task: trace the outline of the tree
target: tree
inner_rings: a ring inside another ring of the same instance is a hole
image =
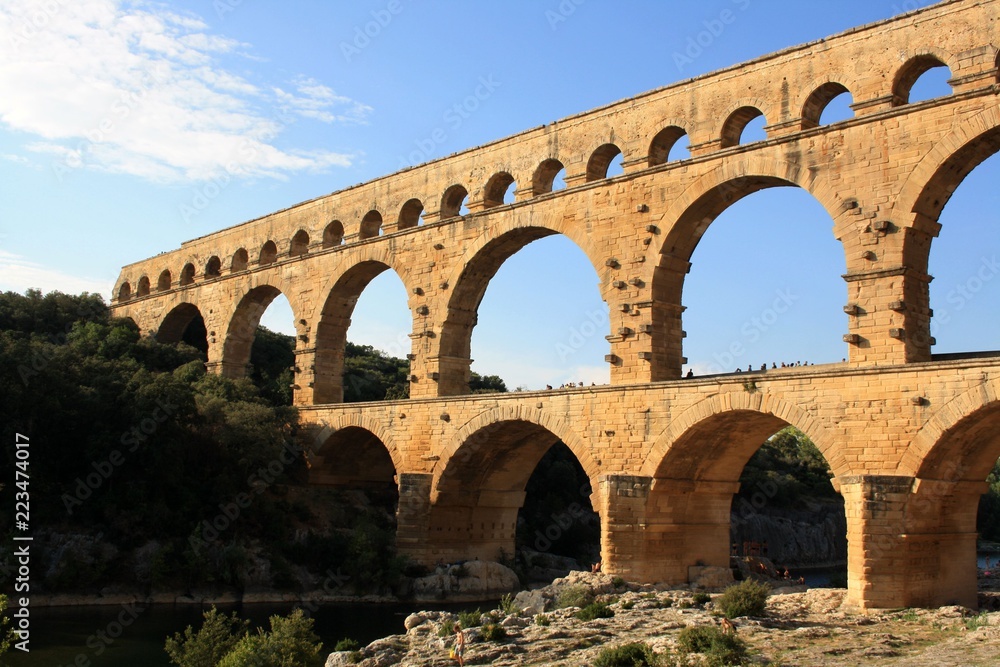
[[[203,625],[197,632],[189,625],[182,634],[177,633],[167,639],[164,648],[172,663],[181,667],[214,667],[246,636],[249,626],[249,621],[241,620],[234,611],[229,617],[220,614],[214,606],[203,614]]]

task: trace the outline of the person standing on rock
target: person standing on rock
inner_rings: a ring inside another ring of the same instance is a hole
[[[460,667],[464,667],[465,633],[460,623],[456,623],[454,627],[456,636],[453,651],[454,656]]]

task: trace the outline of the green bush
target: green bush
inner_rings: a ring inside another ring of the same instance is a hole
[[[493,622],[488,622],[483,625],[481,629],[482,636],[485,641],[493,642],[500,641],[506,638],[507,634],[504,628],[500,625]]]
[[[647,643],[630,643],[621,646],[603,649],[594,662],[594,667],[654,667],[660,664],[659,659]]]
[[[693,595],[693,603],[697,605],[702,605],[711,601],[711,597],[709,594],[702,592],[698,592]]]
[[[447,637],[454,634],[455,621],[450,619],[446,619],[438,630],[437,635],[440,637]]]
[[[514,602],[514,594],[506,594],[501,598],[498,609],[503,615],[519,615],[521,610],[518,608]]]
[[[698,626],[685,628],[678,636],[678,645],[683,654],[699,653],[704,655],[704,664],[710,667],[724,667],[741,665],[747,656],[747,645],[736,636],[727,634],[715,626]]]
[[[550,620],[548,616],[544,614],[538,614],[535,618],[535,624],[542,627],[548,627],[550,624]]]
[[[556,602],[557,608],[580,607],[582,608],[594,602],[594,595],[588,587],[583,585],[573,585],[562,590],[558,595]]]
[[[351,651],[356,651],[360,648],[360,644],[355,639],[345,638],[338,641],[333,650],[334,652]]]
[[[301,609],[297,609],[287,617],[277,615],[270,617],[270,630],[244,636],[230,652],[219,662],[217,667],[259,667],[265,665],[275,667],[320,667],[324,662],[325,657],[320,655],[322,644],[313,631],[313,619],[306,617]]]
[[[481,610],[477,608],[476,610],[459,612],[458,621],[464,629],[465,628],[479,627],[483,622],[483,614]]]
[[[614,616],[614,612],[607,604],[596,602],[583,607],[580,611],[575,614],[576,618],[585,621],[590,621],[599,618],[609,618]]]
[[[213,606],[210,610],[203,613],[203,625],[197,632],[189,625],[182,634],[177,633],[167,638],[164,648],[172,663],[181,667],[215,667],[224,656],[232,650],[248,630],[249,621],[240,620],[235,611],[228,617],[221,613]]]
[[[770,586],[751,579],[747,579],[737,584],[728,587],[716,601],[716,606],[726,617],[731,619],[743,616],[752,616],[759,617],[765,614],[767,598],[770,592]]]
[[[619,576],[615,576],[612,580],[612,584],[616,589],[626,587],[627,583],[623,577]]]
[[[621,601],[620,607],[624,610],[630,610],[634,608],[634,601],[630,600],[622,602]]]

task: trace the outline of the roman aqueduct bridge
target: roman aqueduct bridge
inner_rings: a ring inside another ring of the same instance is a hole
[[[693,565],[729,565],[730,507],[742,468],[765,439],[788,423],[807,433],[826,456],[847,509],[850,601],[867,608],[976,603],[976,512],[986,477],[1000,454],[1000,358],[986,354],[934,358],[927,260],[944,204],[969,172],[1000,149],[1000,1],[953,0],[637,96],[335,193],[182,244],[181,248],[124,267],[114,290],[113,311],[164,341],[176,341],[198,317],[206,325],[209,368],[232,378],[244,374],[255,329],[265,308],[280,293],[289,299],[296,323],[295,402],[314,433],[314,483],[391,479],[399,486],[398,543],[401,550],[422,561],[492,558],[513,548],[516,517],[528,478],[543,453],[560,439],[573,451],[591,480],[593,506],[601,516],[604,569],[642,580],[685,582]],[[683,285],[694,249],[717,215],[745,196],[777,185],[806,189],[827,211],[846,258],[844,305],[849,356],[844,363],[683,380]],[[563,234],[583,250],[598,274],[609,317],[611,386],[469,396],[470,342],[480,300],[502,262],[529,243],[552,234]],[[406,288],[412,317],[409,400],[342,404],[345,341],[354,303],[373,277],[394,270]],[[949,67],[951,95],[910,104],[909,89],[925,71]],[[819,119],[828,102],[845,91],[852,95],[854,118],[823,126]],[[744,126],[763,114],[767,140],[740,144]],[[669,160],[672,144],[687,134],[691,157]],[[608,179],[607,166],[620,152],[625,173]],[[566,188],[553,191],[553,178],[564,168]],[[504,204],[504,193],[516,182],[515,201]]]

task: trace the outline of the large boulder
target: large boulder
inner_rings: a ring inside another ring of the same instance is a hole
[[[463,600],[490,600],[518,590],[520,585],[517,575],[510,569],[498,563],[486,561],[470,561],[446,567],[439,567],[433,574],[413,580],[413,596],[419,600],[440,600],[444,599]]]

